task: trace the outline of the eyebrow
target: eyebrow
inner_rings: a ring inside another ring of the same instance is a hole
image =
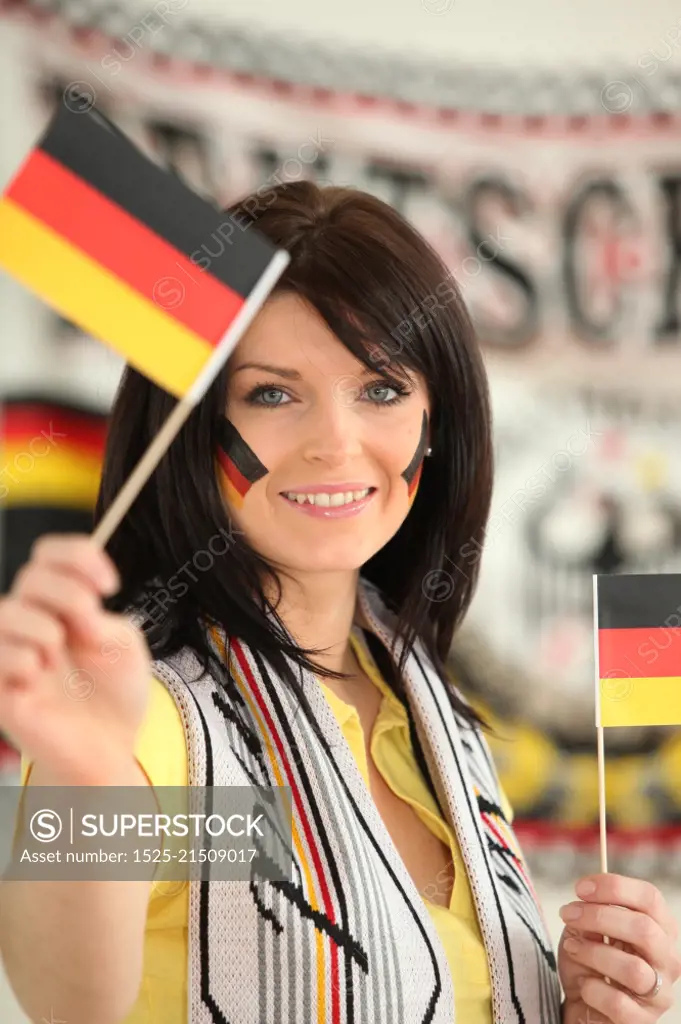
[[[301,380],[301,374],[296,370],[284,367],[280,367],[270,364],[255,362],[248,362],[240,365],[233,369],[233,375],[243,370],[252,369],[261,370],[265,372],[275,374],[290,380]],[[360,375],[366,376],[377,371],[365,367]]]

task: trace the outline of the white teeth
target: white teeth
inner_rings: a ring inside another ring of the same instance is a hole
[[[361,499],[368,495],[370,488],[365,489],[352,492],[322,492],[315,494],[309,494],[290,492],[285,492],[287,498],[300,504],[302,504],[306,502],[321,507],[338,507]]]

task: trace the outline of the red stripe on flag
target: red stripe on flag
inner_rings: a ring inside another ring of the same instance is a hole
[[[40,149],[36,149],[5,195],[21,208],[179,322],[213,345],[220,341],[230,323],[244,303],[243,297],[220,282],[207,271],[203,270],[153,231]]]
[[[650,678],[681,676],[681,627],[657,628],[631,628],[599,629],[598,636],[599,662],[599,678]]]
[[[37,402],[28,404],[6,404],[0,411],[0,439],[5,443],[30,445],[34,440],[43,446],[47,443],[57,446],[62,443],[96,457],[103,457],[108,429],[105,417],[100,417],[54,407]]]
[[[243,498],[253,484],[245,478],[228,455],[223,450],[218,449],[218,459],[225,475],[238,493]]]
[[[419,484],[422,472],[423,464],[422,462],[418,468],[408,488],[408,495],[410,502],[415,495],[417,489]]]

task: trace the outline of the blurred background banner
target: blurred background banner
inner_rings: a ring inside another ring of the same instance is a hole
[[[470,544],[464,555],[471,568],[482,558],[479,591],[451,654],[455,673],[494,718],[497,762],[534,870],[559,879],[594,861],[597,815],[593,670],[592,573],[681,572],[681,356],[681,16],[666,0],[623,11],[610,2],[593,11],[581,0],[567,13],[533,2],[497,9],[450,0],[415,0],[371,20],[357,0],[327,10],[300,0],[287,4],[162,0],[127,4],[38,0],[4,5],[0,28],[0,187],[4,187],[43,130],[56,102],[84,111],[96,104],[154,158],[175,168],[197,191],[224,204],[252,189],[265,206],[271,184],[304,178],[365,188],[393,204],[434,244],[458,279],[477,326],[490,373],[496,421],[497,471],[494,504],[483,555]],[[106,433],[106,419],[122,367],[113,354],[59,318],[7,278],[0,280],[0,483],[2,590],[27,556],[33,538],[46,530],[88,529]],[[681,734],[677,729],[610,730],[607,738],[612,870],[681,878]],[[424,298],[385,342],[395,353],[406,334],[423,326],[447,291]],[[443,600],[454,582],[446,567],[435,567],[423,584],[432,601]],[[204,244],[207,259],[228,245],[228,224]],[[669,625],[681,623],[681,593]]]

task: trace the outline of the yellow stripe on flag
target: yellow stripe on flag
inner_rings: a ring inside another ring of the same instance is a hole
[[[186,393],[214,352],[211,345],[189,330],[158,306],[145,299],[129,286],[73,246],[6,197],[0,203],[0,234],[3,239],[3,251],[0,265],[69,319],[116,350],[139,371],[179,398]],[[181,292],[184,282],[173,283],[169,278],[159,284],[161,299],[171,300]]]
[[[634,726],[660,726],[681,724],[681,677],[630,678],[604,678],[600,680],[600,696],[601,724],[605,727]]]
[[[48,506],[89,509],[94,508],[100,483],[102,466],[100,458],[71,449],[66,442],[61,442],[42,456],[34,457],[25,449],[12,444],[0,443],[0,461],[6,469],[0,480],[4,496],[0,501],[0,507],[44,505]]]

